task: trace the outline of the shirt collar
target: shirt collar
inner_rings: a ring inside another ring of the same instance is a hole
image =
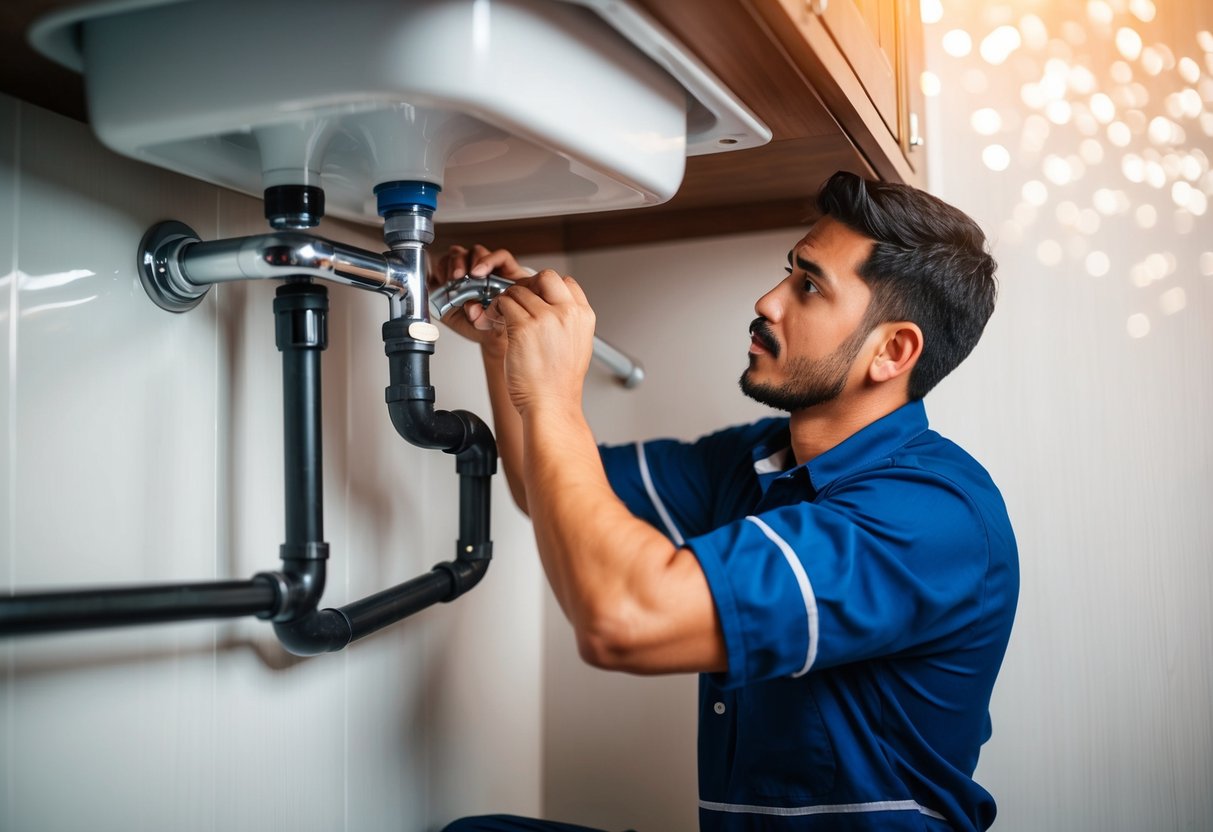
[[[807,463],[812,486],[819,492],[834,480],[892,454],[928,429],[928,422],[923,401],[917,400],[908,403],[862,429],[845,440]]]
[[[754,446],[752,453],[755,471],[761,491],[765,494],[774,480],[801,467],[806,468],[813,491],[819,492],[831,482],[876,460],[890,455],[927,430],[928,422],[922,400],[909,403],[865,427],[842,442],[802,466],[795,466],[790,443],[790,434],[787,421]]]

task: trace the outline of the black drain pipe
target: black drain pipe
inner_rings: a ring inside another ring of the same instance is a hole
[[[277,342],[283,356],[286,533],[281,549],[282,571],[259,573],[249,580],[0,595],[0,636],[124,625],[252,615],[271,620],[283,645],[298,656],[333,651],[435,603],[452,600],[474,587],[486,572],[492,551],[489,528],[491,478],[496,470],[496,444],[486,424],[472,413],[434,410],[428,366],[435,336],[427,319],[397,318],[383,326],[391,380],[386,397],[393,424],[402,437],[420,447],[440,449],[455,455],[460,484],[460,519],[455,558],[416,578],[337,609],[316,609],[325,587],[328,546],[323,537],[320,356],[327,345],[327,291],[302,278],[280,286],[274,303]],[[197,304],[208,287],[176,273],[179,251],[145,263],[149,283],[173,273],[175,282],[148,288],[153,300],[168,310],[181,312]],[[152,228],[163,246],[173,244],[184,236],[175,222]],[[423,287],[412,294],[412,310],[424,316],[425,296]],[[170,291],[180,291],[182,284],[191,291],[189,304],[176,303]],[[425,270],[415,268],[423,285]]]
[[[433,410],[434,388],[429,385],[428,359],[434,350],[432,342],[415,340],[408,333],[409,319],[397,319],[383,325],[391,379],[386,396],[393,424],[402,437],[419,447],[440,449],[456,455],[460,486],[460,530],[455,560],[437,564],[430,572],[340,608],[315,609],[324,588],[327,544],[323,542],[319,354],[327,346],[325,318],[327,299],[324,287],[305,283],[282,286],[275,301],[277,341],[283,356],[284,410],[295,415],[285,422],[285,456],[295,462],[287,468],[287,537],[281,551],[283,570],[278,582],[285,601],[274,619],[275,632],[285,647],[299,656],[340,650],[347,644],[436,603],[450,601],[474,587],[487,570],[492,548],[489,531],[491,477],[496,471],[496,444],[486,424],[472,413]]]

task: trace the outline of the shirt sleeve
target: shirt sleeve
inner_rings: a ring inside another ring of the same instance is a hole
[[[730,687],[876,657],[949,646],[980,618],[990,549],[979,509],[950,481],[922,470],[892,468],[835,485],[821,501],[781,507],[739,520],[688,541],[704,569],[723,625],[730,670],[716,677],[717,684]]]
[[[695,442],[661,439],[616,446],[600,446],[600,456],[609,481],[616,494],[635,516],[645,520],[662,532],[676,545],[681,546],[691,537],[705,533],[716,526],[716,488],[722,483],[733,481],[739,476],[738,467],[753,466],[748,455],[754,436],[770,431],[772,425],[762,421],[753,425],[731,428],[704,437]]]

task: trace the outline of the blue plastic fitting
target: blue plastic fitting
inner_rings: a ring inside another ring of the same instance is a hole
[[[386,216],[389,212],[412,209],[416,206],[421,206],[433,211],[437,206],[437,196],[442,188],[437,184],[421,181],[392,181],[378,184],[374,188],[374,192],[377,197],[377,211],[380,216]]]

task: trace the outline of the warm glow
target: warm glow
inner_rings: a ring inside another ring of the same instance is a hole
[[[940,94],[942,86],[940,79],[936,74],[930,71],[924,71],[921,75],[921,87],[924,95],[928,97],[935,97]]]
[[[1113,19],[1113,9],[1103,0],[1090,0],[1087,4],[1087,13],[1089,20],[1093,23],[1100,25],[1110,25]]]
[[[1135,60],[1140,56],[1142,49],[1142,40],[1140,35],[1135,30],[1125,27],[1118,30],[1115,37],[1116,46],[1121,55],[1127,60],[1131,61]]]
[[[1039,152],[1043,147],[1050,133],[1050,126],[1048,121],[1043,117],[1037,114],[1033,114],[1026,119],[1021,134],[1021,148],[1025,151],[1031,153]]]
[[[1071,67],[1069,72],[1068,83],[1071,90],[1080,95],[1084,96],[1090,94],[1096,87],[1096,79],[1093,73],[1084,66],[1078,65]]]
[[[1048,190],[1046,185],[1038,180],[1030,180],[1023,185],[1021,192],[1023,199],[1030,204],[1036,206],[1043,206],[1048,200]]]
[[[1110,97],[1104,93],[1100,92],[1092,96],[1089,104],[1091,112],[1098,121],[1102,124],[1107,124],[1113,120],[1115,116],[1116,110],[1115,106]]]
[[[1057,185],[1064,185],[1069,183],[1074,177],[1070,164],[1064,158],[1054,155],[1050,155],[1044,160],[1043,167],[1043,171],[1047,179]]]
[[[1108,125],[1107,134],[1109,142],[1115,146],[1120,147],[1127,147],[1131,141],[1132,137],[1130,128],[1123,122],[1118,121]]]
[[[985,61],[992,65],[999,65],[1005,62],[1012,52],[1019,48],[1023,42],[1018,29],[1011,26],[1004,25],[997,28],[983,39],[980,48],[980,54]]]
[[[946,33],[942,39],[942,45],[945,52],[950,55],[958,58],[966,56],[972,52],[972,39],[968,32],[962,29],[953,29]]]
[[[1070,103],[1064,100],[1055,100],[1049,102],[1045,108],[1045,114],[1048,119],[1055,124],[1062,125],[1069,123],[1072,117],[1073,109]]]
[[[998,133],[1002,126],[1002,120],[997,110],[990,108],[982,108],[973,113],[970,120],[974,131],[981,135],[989,136]]]
[[[1160,24],[1159,19],[1172,13],[1156,0],[1086,0],[1071,4],[1033,3],[958,4],[945,18],[934,48],[951,58],[948,95],[966,97],[970,128],[981,140],[981,162],[988,171],[1005,172],[1000,186],[1011,202],[1000,229],[1003,243],[1027,249],[1043,267],[1058,267],[1058,275],[1114,276],[1144,290],[1136,313],[1126,319],[1127,334],[1140,339],[1151,333],[1152,321],[1186,310],[1194,269],[1190,258],[1181,266],[1170,249],[1185,234],[1206,248],[1213,191],[1212,146],[1205,137],[1213,138],[1213,32]],[[1213,278],[1213,247],[1199,257],[1200,272]],[[1195,0],[1201,8],[1213,0]]]
[[[1151,282],[1156,282],[1164,279],[1173,269],[1173,260],[1169,259],[1167,254],[1156,252],[1149,255],[1143,262],[1144,268]]]
[[[1072,201],[1067,200],[1060,203],[1056,206],[1055,214],[1059,222],[1064,225],[1074,225],[1077,223],[1080,213],[1078,206]]]
[[[1182,287],[1177,286],[1167,290],[1159,297],[1159,305],[1164,315],[1171,315],[1180,311],[1186,307],[1187,303],[1187,299],[1185,291]]]
[[[1152,21],[1156,14],[1156,8],[1152,0],[1130,0],[1129,5],[1130,12],[1140,20],[1147,23]]]
[[[1055,240],[1048,239],[1041,242],[1037,248],[1037,258],[1043,265],[1050,266],[1058,265],[1061,261],[1063,257],[1063,251],[1061,245]]]
[[[1181,77],[1189,84],[1196,84],[1200,77],[1201,73],[1199,65],[1191,58],[1185,56],[1178,61],[1177,69]]]
[[[1165,145],[1182,144],[1186,138],[1182,127],[1164,116],[1158,116],[1150,121],[1147,133],[1150,143],[1157,145]]]
[[[1096,277],[1101,277],[1107,274],[1110,269],[1110,260],[1107,254],[1101,251],[1092,251],[1086,257],[1084,263],[1087,273]]]
[[[1087,32],[1085,27],[1077,22],[1072,20],[1068,20],[1062,23],[1062,33],[1065,41],[1072,45],[1079,46],[1085,44],[1087,39]]]
[[[1038,16],[1029,14],[1024,16],[1020,21],[1019,28],[1023,43],[1028,49],[1036,51],[1045,48],[1048,42],[1048,32],[1044,23]]]
[[[1025,228],[1033,223],[1036,218],[1036,210],[1035,206],[1022,202],[1017,204],[1012,211],[1012,220],[1017,227]]]
[[[1152,187],[1160,189],[1165,187],[1167,178],[1165,170],[1159,161],[1152,160],[1146,160],[1145,165],[1145,182]]]
[[[1164,68],[1165,60],[1162,53],[1153,47],[1146,47],[1142,52],[1140,60],[1143,69],[1148,75],[1157,76]]]
[[[1097,233],[1102,223],[1099,213],[1090,207],[1080,210],[1075,226],[1077,231],[1085,235],[1091,236]]]
[[[1148,317],[1142,313],[1137,313],[1128,318],[1126,326],[1129,336],[1133,338],[1141,338],[1146,336],[1150,331],[1150,323]]]
[[[1196,151],[1181,158],[1179,174],[1185,179],[1192,182],[1198,181],[1205,172],[1207,164],[1207,160],[1199,150]]]
[[[920,13],[921,19],[924,24],[932,24],[937,23],[943,18],[943,10],[941,0],[922,0],[920,7]]]
[[[1145,162],[1139,154],[1129,153],[1123,156],[1121,162],[1121,167],[1122,173],[1127,180],[1134,183],[1142,183],[1145,179]]]
[[[987,146],[983,151],[982,158],[983,162],[990,170],[998,172],[1004,171],[1009,167],[1010,161],[1010,155],[1008,151],[1004,146],[997,144]]]
[[[987,90],[989,83],[985,72],[979,68],[970,68],[963,73],[962,80],[962,85],[965,91],[971,94],[976,95],[982,94]]]

